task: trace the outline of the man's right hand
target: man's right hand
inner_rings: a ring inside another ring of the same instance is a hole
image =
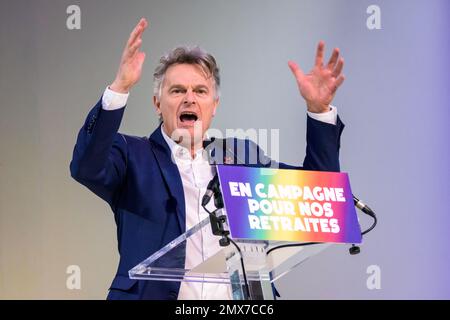
[[[120,65],[114,82],[110,85],[110,89],[116,92],[123,93],[128,93],[132,86],[134,86],[139,81],[142,72],[142,68],[145,58],[145,53],[140,50],[142,42],[142,35],[148,24],[147,19],[142,18],[131,33],[122,55]]]

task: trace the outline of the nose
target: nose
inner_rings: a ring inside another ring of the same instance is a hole
[[[195,96],[193,90],[189,89],[186,92],[184,99],[184,104],[195,104]]]

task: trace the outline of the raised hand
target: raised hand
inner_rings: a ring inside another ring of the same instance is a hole
[[[314,67],[308,74],[304,74],[303,72],[295,62],[289,60],[288,64],[297,81],[299,90],[306,102],[308,111],[315,113],[322,113],[330,110],[329,106],[335,95],[337,89],[344,81],[344,75],[341,74],[343,68],[344,62],[343,58],[339,58],[339,49],[335,47],[327,65],[323,66],[324,51],[325,43],[321,40],[318,44]]]
[[[147,19],[142,18],[131,33],[123,52],[115,80],[110,86],[111,90],[122,93],[126,93],[139,81],[142,72],[142,68],[145,58],[145,53],[139,50],[142,44],[142,35],[148,24]]]

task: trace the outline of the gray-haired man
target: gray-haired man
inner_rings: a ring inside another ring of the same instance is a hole
[[[132,32],[125,47],[116,77],[89,114],[79,134],[70,167],[72,177],[109,203],[114,213],[117,229],[120,258],[118,270],[110,289],[108,299],[231,299],[231,294],[227,285],[213,284],[143,281],[128,279],[128,270],[197,223],[209,216],[200,204],[208,182],[214,177],[215,169],[204,156],[203,141],[219,104],[220,96],[219,92],[220,82],[219,69],[213,56],[198,48],[178,47],[162,57],[155,71],[153,98],[155,108],[161,119],[161,124],[150,136],[141,138],[118,133],[118,131],[130,90],[140,79],[146,54],[141,51],[142,35],[148,24],[145,19],[141,19]],[[337,90],[344,80],[342,73],[343,61],[339,56],[339,51],[335,48],[327,65],[323,65],[324,42],[318,44],[315,67],[305,75],[293,61],[288,64],[294,75],[301,94],[306,102],[308,115],[307,126],[307,150],[304,164],[298,169],[339,171],[339,156],[340,136],[344,126],[337,115],[337,109],[330,104]],[[190,268],[211,256],[219,249],[218,239],[206,231],[187,243],[185,257],[171,265],[181,268]],[[248,159],[251,143],[248,139],[244,143],[244,159]],[[267,163],[248,163],[248,165],[271,165]],[[261,154],[261,150],[256,146],[256,153]],[[279,167],[292,167],[280,163]]]

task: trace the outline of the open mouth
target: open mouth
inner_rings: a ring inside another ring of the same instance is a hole
[[[197,114],[193,112],[185,111],[180,114],[179,118],[182,124],[183,123],[187,124],[191,124],[196,123],[194,122],[198,120],[198,118]]]

